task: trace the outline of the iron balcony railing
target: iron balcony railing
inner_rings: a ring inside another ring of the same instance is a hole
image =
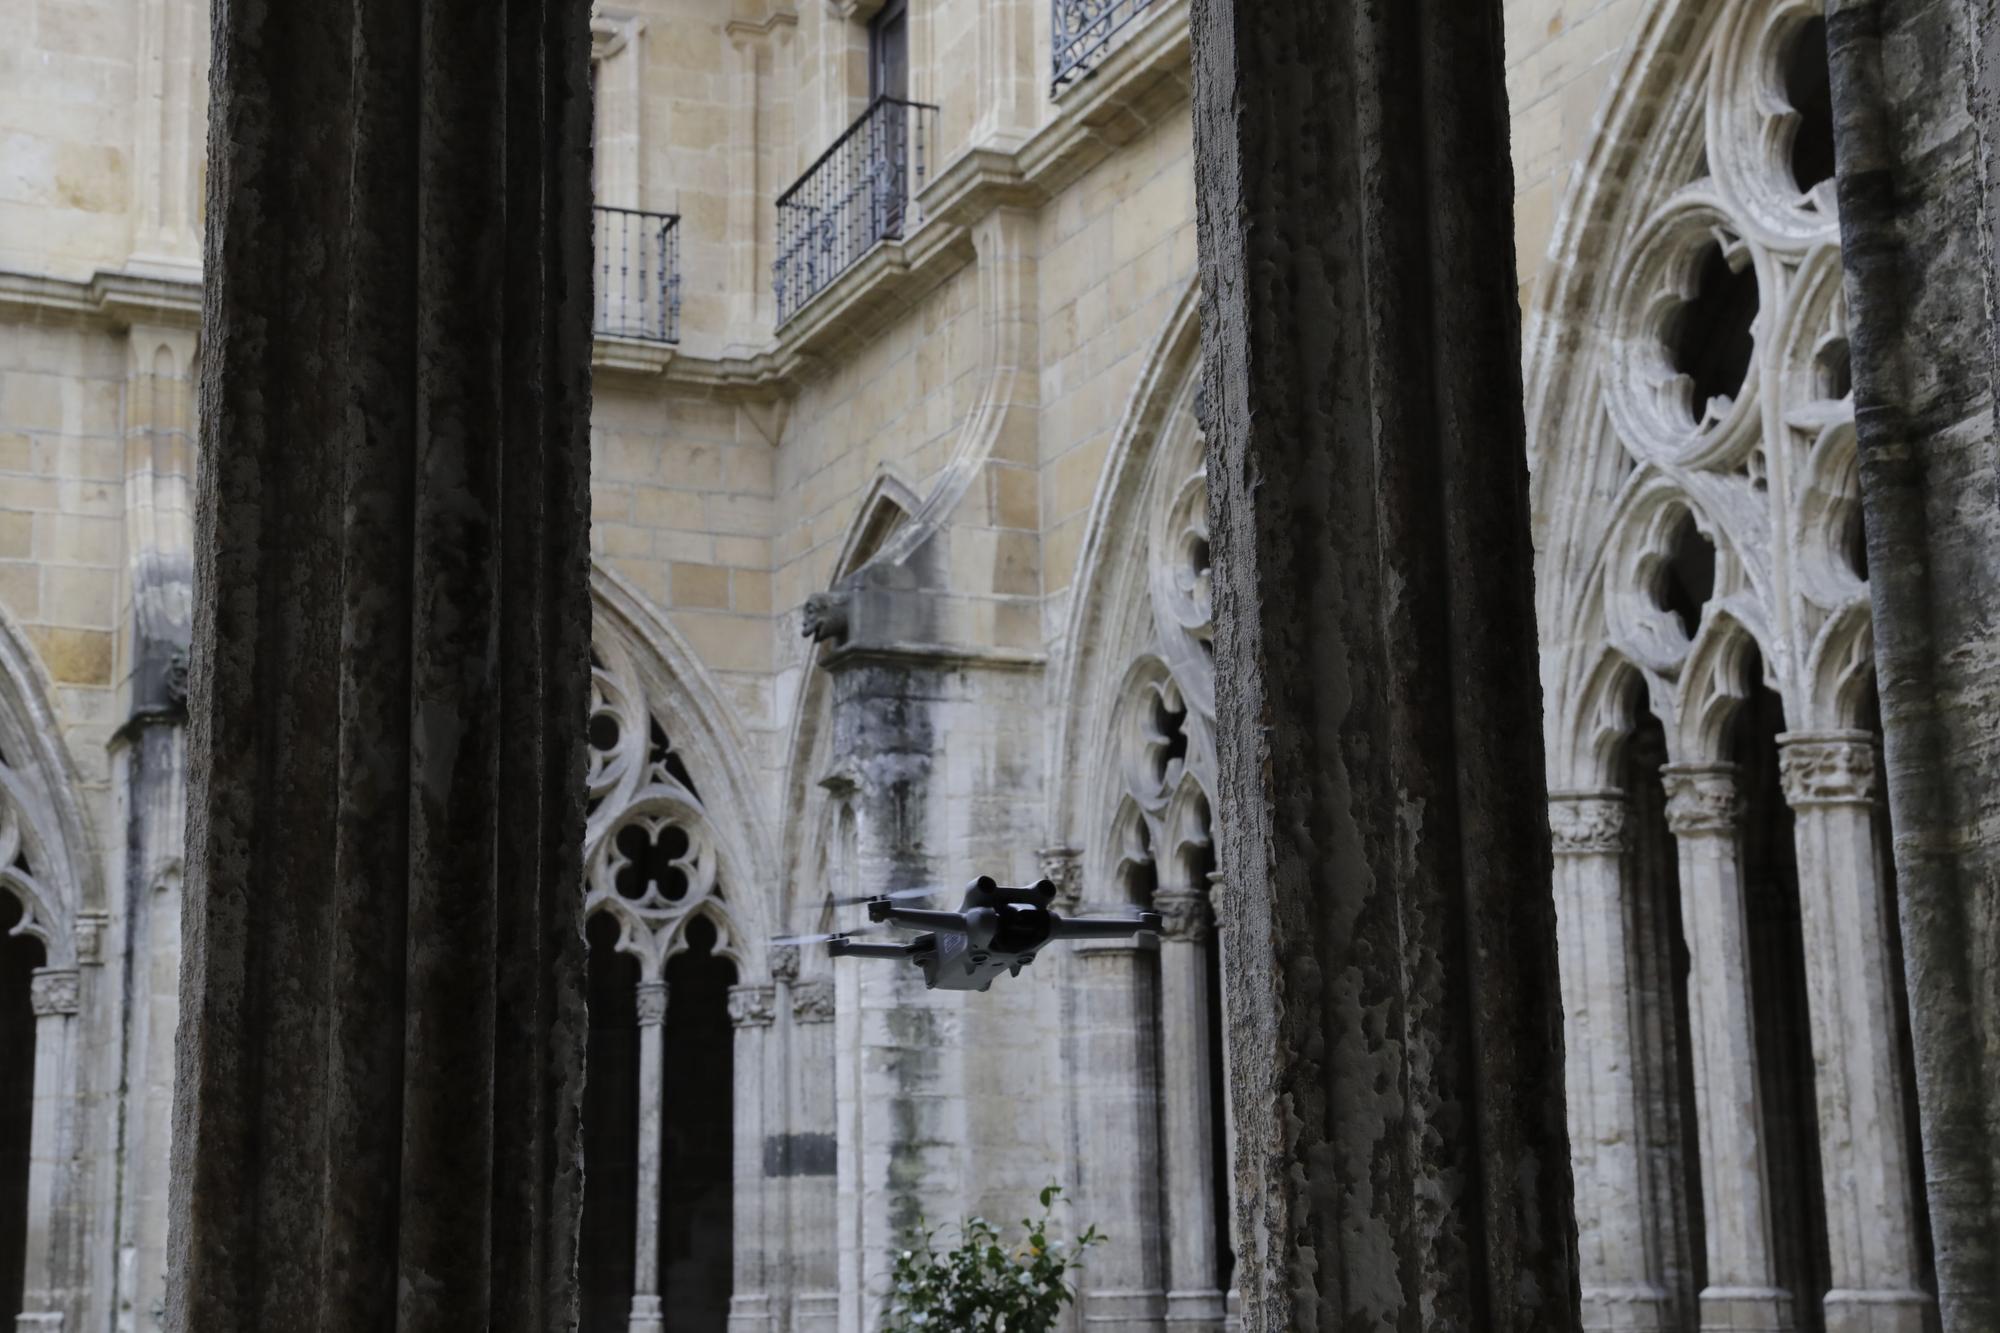
[[[680,305],[680,277],[678,259],[678,215],[599,205],[594,208],[595,331],[598,335],[667,343],[677,343]]]
[[[1053,88],[1058,91],[1067,83],[1091,72],[1112,47],[1116,36],[1147,8],[1152,0],[1053,0],[1052,48]]]
[[[936,131],[937,106],[884,96],[878,97],[777,202],[778,232],[774,282],[779,324],[787,321],[879,242],[903,237],[916,221],[917,199],[928,178]]]

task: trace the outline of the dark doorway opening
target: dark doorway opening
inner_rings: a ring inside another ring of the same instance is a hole
[[[620,927],[608,912],[592,916],[587,928],[589,1032],[583,1125],[585,1184],[579,1259],[582,1333],[626,1333],[635,1274],[639,1035],[635,993],[640,974],[637,960],[615,949]]]
[[[660,1233],[663,1324],[668,1333],[725,1333],[732,1280],[733,1098],[734,1032],[729,1013],[729,991],[737,980],[734,965],[714,952],[718,937],[712,923],[699,917],[686,928],[688,948],[669,962],[665,1039],[663,1190]]]
[[[1624,748],[1621,783],[1630,803],[1630,835],[1625,882],[1631,887],[1626,911],[1632,943],[1631,973],[1636,1087],[1643,1143],[1644,1179],[1651,1200],[1663,1280],[1676,1302],[1679,1326],[1693,1327],[1698,1317],[1698,1293],[1706,1285],[1705,1236],[1688,990],[1691,966],[1682,920],[1677,844],[1667,822],[1665,792],[1660,769],[1668,759],[1663,724],[1644,708],[1643,689],[1635,686],[1641,715]]]
[[[1747,908],[1758,1083],[1770,1187],[1774,1264],[1779,1283],[1792,1293],[1800,1333],[1821,1333],[1830,1273],[1800,903],[1794,817],[1782,791],[1777,736],[1785,729],[1781,699],[1763,685],[1761,663],[1753,659],[1748,670],[1749,693],[1735,722],[1732,759],[1740,765],[1746,808],[1743,829],[1743,869]]]
[[[10,1328],[23,1307],[36,1045],[36,1021],[31,994],[34,971],[44,965],[44,951],[37,939],[9,934],[23,919],[22,905],[9,894],[0,892],[0,1327]]]

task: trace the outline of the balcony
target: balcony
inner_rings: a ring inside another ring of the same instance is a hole
[[[1067,84],[1089,74],[1113,48],[1116,37],[1149,6],[1152,0],[1053,0],[1052,25],[1052,91],[1059,92]]]
[[[677,343],[680,303],[680,277],[678,265],[678,216],[602,205],[594,207],[594,262],[595,308],[594,331],[597,336],[670,344]]]
[[[876,98],[863,113],[778,200],[777,258],[773,267],[778,323],[786,323],[817,295],[882,241],[901,239],[917,220],[917,199],[931,171],[938,107],[885,96]]]

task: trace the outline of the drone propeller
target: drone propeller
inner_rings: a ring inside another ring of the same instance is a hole
[[[832,906],[854,906],[881,899],[900,900],[930,897],[938,893],[939,889],[927,888],[910,888],[885,893],[858,895],[830,899]]]
[[[897,928],[891,923],[859,926],[842,931],[774,937],[768,942],[775,946],[800,946],[825,943],[835,939],[854,936],[889,933]]]

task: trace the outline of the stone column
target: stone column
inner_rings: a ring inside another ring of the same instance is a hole
[[[1918,1283],[1917,1221],[1905,1120],[1897,995],[1902,982],[1889,928],[1895,907],[1882,873],[1887,850],[1876,843],[1877,771],[1874,737],[1865,730],[1783,734],[1778,738],[1784,792],[1795,819],[1831,1282],[1825,1305],[1828,1333],[1923,1333],[1931,1300]]]
[[[313,6],[231,2],[215,8],[195,605],[189,709],[189,817],[166,1322],[172,1333],[381,1328],[537,1333],[575,1324],[584,1002],[581,848],[588,674],[589,94],[588,7],[566,1],[330,0]]]
[[[182,884],[187,805],[186,700],[188,652],[193,593],[192,526],[195,332],[191,329],[135,325],[128,331],[125,406],[125,565],[121,586],[121,691],[125,720],[111,741],[115,790],[123,821],[122,892],[131,983],[126,996],[122,1154],[117,1242],[117,1317],[129,1327],[149,1318],[165,1296],[168,1238],[168,1178],[181,952]]]
[[[1159,948],[1161,1143],[1167,1249],[1167,1322],[1196,1330],[1218,1328],[1224,1316],[1224,1295],[1215,1285],[1218,1227],[1213,1204],[1213,1132],[1210,1097],[1210,1045],[1206,953],[1210,929],[1208,900],[1204,890],[1178,889],[1155,893],[1152,905],[1163,917]]]
[[[1701,1328],[1746,1333],[1774,1333],[1794,1327],[1793,1294],[1778,1287],[1774,1264],[1770,1188],[1758,1078],[1746,895],[1742,873],[1741,823],[1744,811],[1737,766],[1725,763],[1681,763],[1662,766],[1668,824],[1676,839],[1684,927],[1691,964],[1688,993],[1707,1263],[1707,1285],[1699,1294]]]
[[[663,1198],[664,1041],[664,1022],[669,1000],[668,982],[659,980],[638,982],[636,989],[639,1055],[637,1146],[634,1171],[636,1200],[634,1234],[635,1255],[632,1304],[628,1322],[629,1333],[661,1333],[663,1316],[660,1290],[659,1229]]]
[[[1141,955],[1157,946],[1150,936],[1126,939],[1079,941],[1071,948],[1076,991],[1075,1072],[1078,1113],[1078,1207],[1071,1212],[1076,1218],[1102,1219],[1110,1241],[1086,1257],[1079,1302],[1087,1326],[1105,1333],[1155,1333],[1165,1313],[1162,1221],[1161,1084],[1154,968]],[[1116,906],[1085,906],[1084,913],[1117,911]]]
[[[1228,967],[1227,955],[1231,945],[1231,932],[1222,913],[1223,877],[1219,870],[1208,873],[1205,890],[1216,939],[1218,960],[1225,974]],[[1234,1161],[1237,1139],[1230,1063],[1224,1059],[1222,1066],[1223,1083],[1224,1149],[1226,1161]],[[1236,1233],[1237,1218],[1234,1176],[1229,1179],[1229,1206],[1222,1218],[1217,1219],[1218,1244],[1226,1240],[1240,1267],[1242,1244]],[[1226,1333],[1234,1333],[1241,1328],[1241,1294],[1234,1274],[1224,1298]],[[1220,996],[1220,1030],[1226,1035],[1230,1030],[1226,988]]]
[[[792,987],[793,1043],[790,1065],[792,1121],[783,1144],[783,1169],[790,1184],[793,1323],[796,1333],[834,1333],[838,1326],[837,1205],[835,1147],[835,1111],[834,982],[824,977],[802,980]]]
[[[1634,991],[1627,887],[1624,878],[1628,808],[1622,791],[1551,792],[1550,809],[1563,997],[1568,1110],[1578,1203],[1579,1261],[1584,1329],[1664,1329],[1673,1327],[1672,1299],[1658,1269],[1659,1252],[1648,1240],[1657,1222],[1645,1182],[1644,1135],[1637,1083],[1641,1057],[1633,1024]]]
[[[76,1020],[81,1007],[79,971],[74,967],[38,968],[32,978],[30,995],[36,1029],[22,1309],[15,1325],[19,1333],[62,1333],[69,1301],[59,1272],[72,1258],[59,1253],[66,1222],[77,1202],[71,1196],[69,1170],[80,1113],[72,1092],[76,1085]]]
[[[1511,234],[1512,194],[1499,0],[1195,0],[1191,11],[1202,350],[1216,618],[1219,860],[1232,939],[1226,975],[1243,1255],[1239,1263],[1245,1329],[1466,1326],[1555,1329],[1574,1326],[1577,1294],[1521,399],[1518,296],[1510,263],[1491,238]]]
[[[209,50],[208,4],[203,0],[140,0],[131,18],[137,44],[132,173],[135,214],[128,269],[186,280],[200,280],[202,249],[201,183]]]
[[[728,994],[728,1010],[734,1030],[732,1120],[738,1131],[732,1133],[733,1185],[732,1212],[732,1285],[727,1321],[730,1333],[760,1333],[773,1327],[768,1278],[780,1241],[768,1224],[767,1195],[762,1153],[768,1049],[775,1016],[776,988],[768,984],[733,985]]]
[[[1875,670],[1883,722],[1885,783],[1895,832],[1896,883],[1941,1321],[1946,1333],[1980,1333],[2000,1327],[2000,966],[2000,916],[1991,908],[2000,873],[2000,756],[1992,742],[1995,680],[2000,678],[2000,500],[1993,485],[1996,432],[1995,291],[2000,289],[2000,205],[1991,168],[2000,147],[2000,13],[1993,0],[1914,5],[1878,0],[1831,0],[1827,6],[1830,87],[1838,165],[1837,182]]]

